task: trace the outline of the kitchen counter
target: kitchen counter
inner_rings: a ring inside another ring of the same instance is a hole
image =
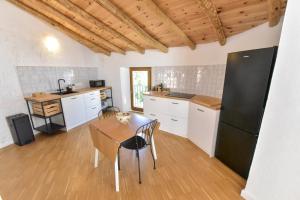
[[[75,91],[74,89],[75,93],[66,94],[62,95],[60,95],[62,98],[67,97],[78,95],[86,93],[95,91],[99,91],[109,89],[111,89],[111,87],[107,86],[108,87],[102,87],[88,88],[84,88],[76,90]]]
[[[62,98],[67,97],[78,95],[94,91],[99,91],[109,89],[112,87],[97,87],[95,88],[84,88],[76,90],[75,91],[74,89],[75,93],[73,93],[61,95],[46,93],[45,95],[34,97],[33,96],[25,97],[25,100],[29,101],[38,102],[42,102],[54,100]]]
[[[221,106],[221,99],[218,98],[201,95],[196,95],[190,99],[180,98],[179,98],[168,96],[166,96],[170,93],[166,91],[160,92],[152,91],[144,93],[144,95],[158,97],[162,98],[166,98],[182,100],[189,101],[196,104],[204,106],[208,108],[216,110],[220,110]]]

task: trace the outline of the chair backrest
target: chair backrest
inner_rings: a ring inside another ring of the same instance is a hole
[[[151,139],[155,131],[158,130],[159,124],[157,120],[154,120],[144,125],[139,127],[136,132],[136,135],[139,136],[143,137],[145,140],[147,144],[151,144]]]
[[[104,108],[99,111],[98,116],[99,120],[101,118],[105,118],[110,117],[116,115],[116,113],[120,112],[120,109],[117,107],[107,107],[109,108]]]

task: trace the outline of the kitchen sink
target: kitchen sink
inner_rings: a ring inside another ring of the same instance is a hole
[[[52,93],[50,94],[63,95],[69,94],[78,93],[77,91],[61,91],[63,92],[58,92]]]

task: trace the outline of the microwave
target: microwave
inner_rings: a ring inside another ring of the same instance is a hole
[[[105,87],[105,80],[90,80],[89,83],[91,88],[98,87]]]

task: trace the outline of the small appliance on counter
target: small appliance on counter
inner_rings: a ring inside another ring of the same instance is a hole
[[[91,88],[100,87],[105,87],[105,80],[90,80],[89,83]]]
[[[35,139],[33,132],[28,115],[23,113],[19,114],[7,117],[7,121],[13,138],[14,143],[20,146],[33,142]]]

